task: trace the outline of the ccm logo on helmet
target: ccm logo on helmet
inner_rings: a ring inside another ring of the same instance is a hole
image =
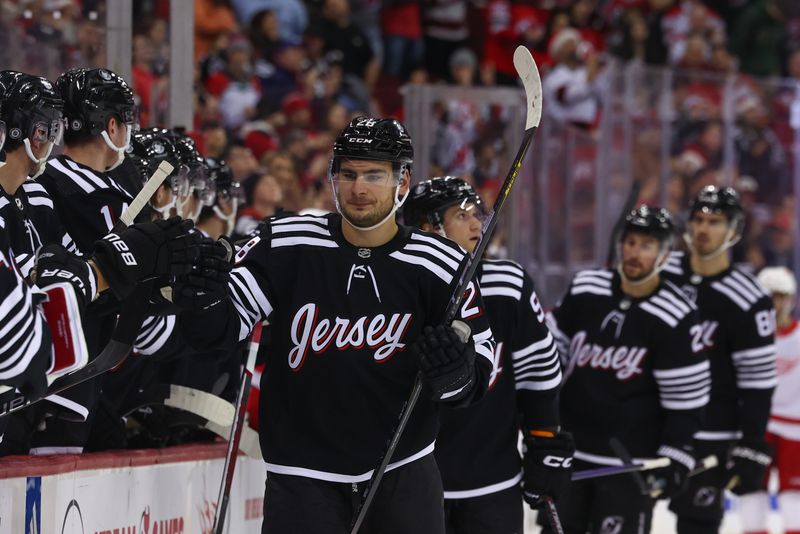
[[[352,143],[363,144],[370,144],[374,141],[373,140],[368,138],[352,138],[348,139],[348,142]]]
[[[544,458],[543,462],[546,466],[550,467],[559,468],[567,468],[571,467],[572,461],[572,457],[567,457],[567,458],[549,455]]]

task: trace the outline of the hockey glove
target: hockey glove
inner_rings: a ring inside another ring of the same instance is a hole
[[[739,441],[730,451],[727,466],[729,481],[727,486],[734,494],[743,495],[762,490],[767,470],[772,461],[773,447],[769,444],[762,440],[745,438]]]
[[[193,224],[191,220],[181,220],[178,216],[169,219],[135,224],[120,231],[110,233],[101,240],[95,241],[93,259],[102,272],[114,294],[121,300],[131,293],[137,283],[157,276],[185,274],[189,272],[194,261],[198,257],[197,244],[201,236],[197,234],[186,234]]]
[[[198,245],[199,257],[188,274],[176,276],[172,288],[172,299],[174,304],[180,308],[187,309],[207,309],[223,301],[228,296],[228,283],[232,267],[231,258],[231,249],[219,241],[214,241],[208,238],[203,238]]]
[[[542,503],[545,496],[551,497],[554,501],[558,501],[563,495],[569,486],[572,474],[572,463],[575,447],[572,435],[567,432],[560,432],[553,437],[539,437],[527,433],[523,439],[523,498],[531,507],[535,507]]]
[[[32,272],[31,277],[38,287],[43,289],[50,285],[67,282],[73,287],[79,303],[85,306],[95,298],[97,290],[97,277],[94,271],[85,259],[70,252],[60,244],[49,244],[41,247],[37,250],[35,272]]]
[[[410,345],[410,352],[418,356],[423,379],[431,391],[433,400],[448,402],[461,400],[468,395],[475,382],[475,349],[469,341],[462,341],[455,329],[448,325],[439,325],[435,327],[426,326],[421,336]]]
[[[689,446],[679,448],[667,445],[661,445],[656,454],[670,459],[670,465],[649,471],[646,477],[646,481],[651,491],[651,496],[661,499],[669,499],[685,491],[688,486],[688,474],[695,466],[695,459]]]

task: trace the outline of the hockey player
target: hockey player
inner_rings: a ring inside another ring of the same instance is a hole
[[[699,330],[696,307],[678,288],[660,276],[672,242],[673,222],[667,210],[642,206],[627,214],[617,254],[620,260],[616,270],[600,269],[577,272],[559,306],[550,314],[551,328],[566,362],[565,382],[561,391],[561,422],[574,436],[576,466],[620,465],[621,461],[609,444],[616,437],[635,460],[668,457],[669,466],[648,472],[647,484],[663,498],[673,497],[685,487],[687,475],[695,463],[691,450],[692,435],[700,426],[703,409],[709,400],[709,363],[696,340]],[[653,502],[650,494],[645,495],[630,476],[617,476],[574,482],[558,507],[566,533],[649,533]],[[540,519],[548,533],[550,527]]]
[[[776,383],[774,333],[774,311],[771,300],[756,279],[731,264],[728,251],[740,238],[743,224],[743,214],[738,193],[731,187],[706,186],[691,203],[687,233],[683,236],[691,253],[674,252],[670,257],[664,272],[666,277],[680,287],[699,308],[701,326],[693,341],[705,345],[711,364],[712,390],[704,425],[695,437],[694,449],[698,457],[717,455],[719,466],[691,478],[688,492],[673,500],[670,507],[678,516],[678,534],[704,534],[718,531],[723,515],[723,489],[727,487],[737,494],[745,494],[760,489],[769,462],[770,446],[764,441],[772,393]]]
[[[446,239],[397,225],[394,215],[409,193],[413,148],[404,127],[395,120],[360,117],[353,120],[335,140],[329,175],[339,213],[325,216],[286,216],[266,221],[261,232],[244,246],[220,302],[201,311],[184,313],[181,325],[186,341],[201,349],[228,346],[247,337],[256,322],[268,320],[270,357],[261,380],[260,438],[267,469],[263,531],[346,533],[365,486],[393,428],[418,370],[423,373],[425,387],[360,532],[378,532],[443,534],[442,486],[433,455],[439,403],[467,404],[481,397],[487,388],[493,360],[491,332],[483,312],[483,304],[474,284],[470,284],[458,317],[472,330],[464,342],[451,326],[440,324],[465,252]],[[179,297],[192,289],[191,280],[178,279],[174,293]]]
[[[238,207],[243,201],[244,196],[239,183],[234,181],[232,173],[224,160],[211,158],[205,158],[209,185],[208,190],[214,193],[210,205],[203,206],[197,222],[196,227],[207,236],[215,240],[223,236],[231,237],[235,224]]]
[[[486,398],[472,407],[444,411],[435,454],[443,482],[447,533],[457,534],[510,534],[523,532],[523,501],[520,483],[523,479],[526,500],[534,507],[545,494],[557,499],[570,482],[569,462],[574,448],[570,435],[559,432],[558,393],[562,377],[555,342],[544,322],[544,314],[528,274],[516,262],[484,259],[476,271],[496,345],[492,372]],[[404,222],[453,240],[469,253],[473,251],[480,235],[484,214],[480,198],[469,184],[456,177],[432,178],[415,186],[403,210]],[[526,449],[524,463],[520,461],[518,446],[520,423],[523,429]],[[553,468],[544,461],[547,456],[557,456],[565,460]]]
[[[777,324],[776,346],[778,381],[772,400],[772,406],[768,427],[767,442],[773,446],[775,451],[772,467],[777,469],[779,481],[779,508],[785,534],[800,534],[800,434],[800,322],[792,316],[798,285],[792,272],[784,267],[766,267],[759,273],[757,279],[767,291],[771,294],[776,312]],[[766,491],[766,477],[760,490],[752,494],[742,496],[738,503],[744,531],[749,534],[763,534],[768,531],[766,521],[769,509],[769,501]]]

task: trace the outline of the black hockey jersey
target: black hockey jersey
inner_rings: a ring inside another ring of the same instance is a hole
[[[559,426],[558,393],[562,378],[558,353],[554,339],[545,325],[544,314],[530,278],[520,265],[512,261],[483,260],[479,266],[478,278],[488,318],[495,340],[494,364],[485,398],[470,407],[443,410],[441,427],[436,444],[436,457],[447,499],[471,498],[504,490],[518,483],[521,478],[521,466],[518,445],[520,422],[527,429]]]
[[[43,316],[34,303],[33,293],[21,276],[6,232],[6,220],[0,215],[0,385],[19,387],[32,380],[41,383],[44,379],[44,373],[49,365],[51,352],[50,333]]]
[[[616,436],[625,444],[631,455],[638,459],[654,457],[660,445],[679,446],[690,444],[694,433],[699,429],[703,410],[708,401],[710,389],[709,362],[696,340],[699,333],[696,306],[674,285],[664,279],[652,294],[644,298],[633,298],[621,292],[619,275],[613,270],[585,270],[576,274],[559,306],[550,315],[550,327],[566,360],[565,380],[560,398],[562,425],[575,436],[577,459],[598,464],[617,465],[621,462],[610,449],[609,439]]]
[[[0,189],[0,214],[5,222],[5,232],[18,267],[23,277],[27,278],[35,262],[35,253],[41,245],[59,243],[72,252],[78,252],[75,244],[58,217],[52,200],[42,185],[36,181],[28,179],[11,195]]]
[[[702,332],[696,337],[696,342],[702,342],[711,362],[712,388],[706,421],[696,438],[703,440],[723,440],[740,438],[742,434],[760,439],[766,430],[773,391],[777,383],[775,343],[774,339],[775,319],[772,301],[755,277],[733,266],[714,276],[703,277],[692,272],[689,256],[682,252],[672,252],[662,275],[676,284],[699,308]]]
[[[64,154],[48,161],[45,171],[38,179],[47,190],[54,202],[60,218],[75,241],[79,250],[85,254],[91,252],[94,242],[110,232],[120,216],[131,202],[134,196],[105,173],[99,173],[84,165],[77,163]]]
[[[451,241],[403,226],[389,242],[375,249],[352,246],[341,233],[341,216],[333,214],[324,217],[291,216],[272,219],[238,253],[239,264],[232,270],[228,308],[182,315],[181,328],[187,342],[202,350],[228,346],[247,337],[257,321],[269,319],[268,361],[261,381],[260,440],[268,471],[339,482],[367,481],[393,429],[418,370],[418,361],[404,353],[405,346],[419,336],[423,327],[440,323],[456,280],[455,274],[466,254]],[[424,390],[389,466],[390,470],[432,453],[438,426],[438,406]],[[492,338],[479,292],[470,284],[458,316],[470,325],[476,352],[477,383],[470,394],[477,398],[486,390],[494,356]]]

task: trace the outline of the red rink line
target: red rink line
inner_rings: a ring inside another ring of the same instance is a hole
[[[127,450],[69,455],[19,456],[11,456],[0,458],[0,479],[34,476],[47,476],[85,470],[136,467],[193,461],[211,460],[225,457],[227,444],[223,442],[187,445],[158,449]]]

